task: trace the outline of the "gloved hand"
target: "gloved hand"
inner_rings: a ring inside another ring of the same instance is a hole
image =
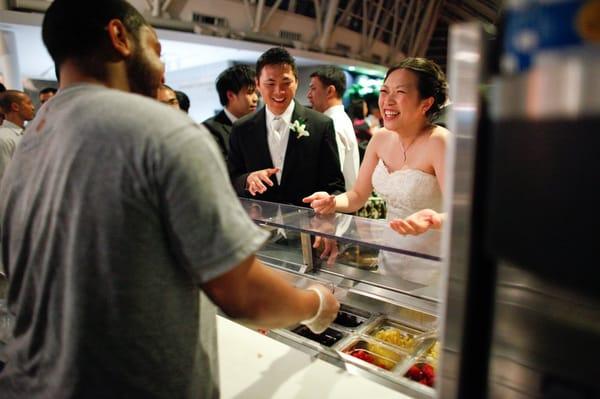
[[[314,333],[319,334],[326,330],[327,328],[335,319],[338,313],[340,305],[338,301],[330,290],[326,287],[320,284],[314,284],[307,288],[317,293],[320,301],[318,311],[311,319],[300,322],[306,326]]]

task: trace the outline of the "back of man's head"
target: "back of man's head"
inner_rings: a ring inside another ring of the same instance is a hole
[[[24,92],[17,90],[7,90],[0,93],[0,111],[5,114],[9,114],[9,113],[13,112],[12,104],[19,104],[23,101],[25,94]]]
[[[252,69],[245,65],[235,65],[221,72],[217,78],[216,87],[221,105],[226,107],[228,104],[227,92],[230,91],[237,95],[242,88],[247,87],[254,88],[255,84],[255,73]]]
[[[179,103],[179,106],[181,110],[187,113],[189,112],[190,104],[191,106],[189,97],[185,93],[181,91],[175,90],[175,92],[177,99]]]
[[[113,19],[121,20],[128,31],[138,40],[141,26],[148,25],[142,15],[130,4],[124,0],[85,1],[77,0],[54,0],[46,11],[42,27],[42,38],[49,53],[58,68],[67,59],[72,58],[81,61],[88,60],[93,55],[96,62],[110,58],[109,45],[109,40],[105,30],[109,21]]]
[[[40,103],[43,104],[46,102],[57,93],[57,89],[53,87],[46,87],[39,91],[38,96]]]
[[[339,68],[332,65],[320,67],[310,75],[311,78],[316,77],[320,80],[324,87],[334,86],[336,91],[336,96],[339,100],[342,98],[346,89],[346,77],[343,71]]]

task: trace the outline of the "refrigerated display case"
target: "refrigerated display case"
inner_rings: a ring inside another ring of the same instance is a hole
[[[440,255],[441,231],[431,231],[421,236],[402,236],[393,231],[385,221],[340,214],[326,216],[316,215],[312,209],[246,199],[241,199],[242,205],[253,220],[271,232],[271,239],[258,253],[258,258],[296,286],[304,288],[317,281],[332,288],[341,305],[338,317],[323,334],[315,334],[302,324],[270,331],[269,336],[326,361],[416,398],[431,398],[435,396],[434,387],[440,349],[438,340],[440,284],[443,264]],[[335,241],[339,254],[333,263],[320,258],[321,250],[313,247],[316,237]],[[418,273],[404,273],[408,269]]]
[[[598,154],[600,119],[599,83],[600,49],[588,42],[554,48],[531,49],[529,69],[510,74],[501,73],[502,45],[507,39],[503,30],[506,20],[501,25],[497,40],[491,43],[482,27],[476,23],[456,25],[450,28],[449,83],[453,107],[448,126],[457,138],[449,168],[455,174],[450,180],[452,212],[448,242],[448,290],[441,313],[444,345],[439,394],[443,398],[570,399],[600,398],[597,360],[600,355],[600,277],[596,252],[600,219],[595,209],[600,199],[595,183],[600,180],[600,158]],[[527,36],[539,28],[547,36],[553,29],[560,33],[571,20],[548,12],[545,8],[567,3],[592,5],[599,2],[556,1],[552,2],[517,2],[537,10],[531,18],[544,22],[548,16],[557,17],[552,24],[531,25]]]

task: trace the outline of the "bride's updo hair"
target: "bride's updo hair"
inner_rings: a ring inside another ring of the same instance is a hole
[[[386,73],[385,80],[395,71],[399,69],[406,69],[416,74],[418,79],[418,91],[421,99],[426,99],[433,96],[434,101],[432,105],[426,113],[427,118],[431,122],[435,121],[446,104],[448,97],[448,86],[444,72],[441,69],[435,62],[424,58],[406,58],[399,63],[391,67]]]

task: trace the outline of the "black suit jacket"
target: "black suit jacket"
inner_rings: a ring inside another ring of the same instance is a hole
[[[208,129],[215,139],[220,148],[225,159],[227,159],[229,151],[229,138],[231,131],[232,127],[232,123],[223,110],[213,117],[208,119],[203,122],[204,126]]]
[[[304,120],[309,135],[298,138],[296,133],[290,130],[282,174],[281,185],[278,184],[276,175],[270,176],[275,185],[268,188],[266,192],[253,197],[245,190],[248,173],[274,167],[268,147],[266,121],[266,112],[264,107],[255,113],[242,118],[235,123],[231,131],[228,164],[231,180],[238,195],[267,201],[305,206],[302,202],[303,198],[317,191],[324,191],[334,194],[344,192],[344,179],[341,171],[334,129],[332,120],[320,113],[304,107],[296,102],[291,121]]]

